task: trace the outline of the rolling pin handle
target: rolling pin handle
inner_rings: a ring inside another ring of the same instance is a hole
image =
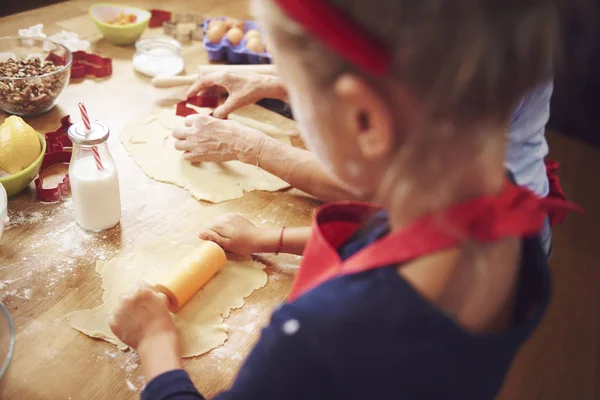
[[[187,76],[167,76],[169,77],[158,76],[152,79],[152,86],[159,88],[167,88],[181,86],[188,86],[196,82],[199,76],[195,75],[189,75]]]

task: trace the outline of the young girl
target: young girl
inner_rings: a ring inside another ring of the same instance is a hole
[[[287,303],[275,312],[230,390],[217,397],[221,399],[492,399],[498,392],[514,356],[541,320],[550,298],[550,280],[538,234],[550,207],[567,208],[564,203],[538,197],[508,181],[504,165],[505,134],[510,111],[525,93],[550,77],[558,26],[557,10],[551,0],[442,0],[436,1],[410,0],[258,0],[254,1],[306,142],[333,175],[375,203],[333,202],[317,210],[303,259]],[[116,336],[138,351],[149,383],[141,397],[148,399],[202,399],[182,368],[176,331],[163,300],[147,285],[143,284],[123,299],[110,324]]]

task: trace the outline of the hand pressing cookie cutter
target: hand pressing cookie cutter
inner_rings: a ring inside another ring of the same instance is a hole
[[[188,42],[192,40],[202,40],[203,36],[204,17],[197,14],[181,13],[175,13],[170,20],[162,22],[165,35],[172,37],[181,42]]]
[[[71,79],[79,79],[87,77],[89,75],[99,78],[106,77],[112,75],[112,59],[99,56],[99,55],[82,51],[77,51],[73,53],[73,61],[71,71]]]
[[[71,151],[65,149],[72,147],[72,143],[68,136],[68,130],[71,125],[70,116],[66,116],[61,119],[61,126],[53,132],[49,132],[45,134],[45,138],[47,145],[46,153],[38,177],[34,180],[39,201],[44,202],[58,202],[69,192],[70,186],[68,174],[64,177],[63,181],[53,188],[44,188],[43,183],[42,172],[52,166],[63,163],[69,163],[71,158]]]

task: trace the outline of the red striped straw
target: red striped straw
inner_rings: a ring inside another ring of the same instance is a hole
[[[91,124],[85,105],[81,102],[78,104],[82,119],[82,120],[86,129],[86,133],[89,133],[92,129]],[[92,149],[93,156],[97,166],[98,170],[103,170],[104,168],[101,160],[100,155],[96,146],[92,146],[91,151]]]

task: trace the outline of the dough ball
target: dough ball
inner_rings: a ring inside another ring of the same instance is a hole
[[[237,46],[242,40],[244,36],[243,31],[237,28],[231,28],[227,33],[227,38],[229,42],[233,45]]]
[[[246,46],[249,51],[256,53],[264,53],[266,50],[265,46],[260,38],[254,37],[249,37],[251,38],[247,39]]]
[[[222,25],[213,26],[207,31],[206,36],[210,43],[214,44],[218,44],[226,33],[226,27],[223,23]]]
[[[41,152],[41,146],[40,139],[36,131],[21,118],[17,116],[12,116],[7,118],[0,127],[0,169],[10,174],[18,173],[31,165],[37,159]]]
[[[262,39],[259,31],[254,29],[251,29],[246,32],[245,37],[246,39],[250,39],[252,37],[256,37],[260,39]]]

